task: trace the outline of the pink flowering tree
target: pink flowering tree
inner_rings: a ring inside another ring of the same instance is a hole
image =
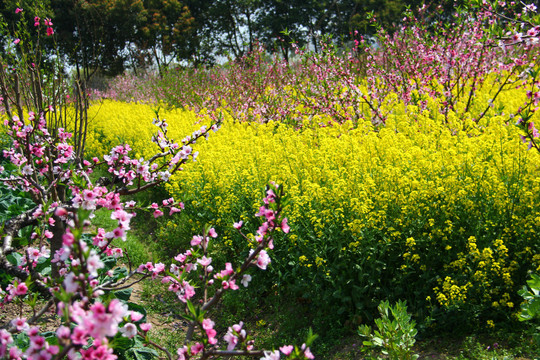
[[[406,13],[398,31],[391,33],[380,27],[375,36],[367,40],[357,32],[350,34],[354,39],[347,47],[338,47],[333,39],[326,39],[321,43],[317,52],[301,49],[293,43],[294,56],[289,63],[277,55],[269,56],[263,47],[255,46],[252,52],[221,67],[189,70],[179,69],[169,71],[158,85],[169,102],[199,110],[206,109],[212,114],[218,109],[226,110],[236,121],[281,122],[290,123],[299,128],[309,125],[327,126],[348,121],[368,120],[377,126],[384,125],[397,106],[405,105],[412,117],[427,109],[428,103],[442,123],[449,124],[453,118],[464,124],[474,122],[478,123],[488,115],[511,116],[532,109],[528,104],[515,108],[500,102],[500,95],[507,90],[524,86],[530,87],[530,104],[534,103],[536,75],[528,73],[536,62],[538,49],[537,11],[534,7],[516,4],[520,9],[520,16],[517,20],[502,19],[496,10],[503,5],[481,2],[475,7],[471,4],[448,15],[439,7],[423,7]],[[477,95],[490,88],[490,100]]]
[[[30,39],[15,36],[1,70],[0,83],[3,125],[11,144],[2,153],[9,165],[0,166],[0,182],[9,187],[27,192],[34,203],[33,207],[5,222],[1,229],[0,270],[13,280],[0,291],[0,306],[16,305],[19,309],[18,315],[0,329],[0,359],[116,359],[115,351],[144,351],[157,356],[160,352],[170,359],[207,359],[228,356],[249,356],[263,359],[296,358],[314,358],[309,347],[314,338],[311,334],[303,346],[288,345],[272,351],[260,350],[242,322],[229,326],[225,334],[218,333],[220,328],[207,313],[220,302],[224,293],[249,284],[254,268],[264,270],[271,262],[270,254],[276,234],[289,232],[287,220],[282,214],[283,189],[272,182],[266,190],[262,205],[256,215],[262,223],[243,258],[228,260],[222,268],[213,263],[209,247],[218,234],[211,226],[191,240],[191,248],[178,254],[170,263],[147,263],[134,268],[128,260],[129,268],[118,267],[116,261],[124,253],[116,244],[125,239],[137,210],[150,211],[154,217],[173,215],[183,210],[183,204],[172,198],[145,207],[125,197],[152,188],[169,180],[172,175],[197,157],[196,144],[220,128],[220,121],[202,127],[180,141],[168,137],[168,123],[158,116],[154,121],[156,132],[152,139],[157,151],[150,159],[133,158],[129,144],[119,144],[102,158],[84,159],[85,122],[80,120],[80,112],[89,103],[75,95],[72,106],[68,104],[68,89],[48,80],[52,75],[42,72],[31,46],[21,47]],[[175,353],[149,339],[151,324],[146,321],[144,309],[126,301],[122,291],[147,278],[162,282],[176,295],[181,312],[189,324],[184,343]],[[107,208],[116,224],[112,229],[94,228],[91,223],[95,210]],[[52,336],[46,336],[38,324],[43,315],[53,313],[60,321]],[[53,21],[36,18],[36,28],[48,37],[54,36]],[[14,242],[20,230],[32,228],[28,247],[18,248]],[[76,118],[66,117],[66,106],[75,108]],[[33,311],[24,313],[23,304],[29,304]],[[242,222],[233,225],[241,235]],[[94,175],[99,167],[104,176]],[[26,10],[17,8],[14,13],[19,14]]]
[[[516,125],[522,129],[523,135],[521,135],[523,142],[528,143],[530,147],[540,151],[538,140],[540,133],[532,119],[533,115],[537,112],[540,101],[540,70],[539,66],[540,32],[540,12],[535,3],[490,1],[472,1],[472,5],[490,15],[492,20],[491,26],[488,30],[491,37],[497,40],[497,45],[506,52],[522,52],[525,56],[511,58],[512,62],[521,69],[518,80],[516,82],[517,86],[523,88],[526,92],[527,97],[519,108],[510,115],[514,120]]]
[[[536,50],[533,39],[528,39],[532,46],[522,47],[509,46],[490,33],[489,26],[497,19],[494,14],[482,8],[457,9],[450,17],[442,13],[442,9],[424,6],[417,10],[406,12],[399,30],[391,33],[380,27],[375,36],[368,40],[357,32],[353,32],[355,39],[350,49],[342,52],[331,43],[321,44],[321,53],[313,53],[300,49],[295,50],[302,60],[300,70],[297,74],[297,82],[305,86],[295,86],[297,100],[314,114],[328,114],[336,122],[369,120],[375,125],[384,125],[396,105],[404,105],[411,116],[426,109],[429,102],[431,111],[439,112],[442,123],[449,124],[449,114],[462,121],[469,120],[479,122],[487,113],[499,115],[512,113],[520,109],[494,108],[498,97],[502,92],[520,85],[520,76],[529,66]],[[483,88],[494,88],[492,99],[487,102],[476,95]],[[490,75],[498,78],[493,85]]]

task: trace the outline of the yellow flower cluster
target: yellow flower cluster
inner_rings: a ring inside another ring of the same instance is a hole
[[[437,295],[437,299],[442,306],[458,305],[468,296],[496,308],[501,304],[513,304],[508,301],[508,292],[512,292],[514,284],[513,277],[518,268],[516,260],[508,262],[508,249],[501,239],[495,239],[491,245],[480,250],[477,245],[477,239],[472,235],[466,242],[467,253],[461,252],[457,254],[457,259],[444,266],[447,271],[459,277],[460,281],[454,280],[447,276],[444,281],[442,286],[438,286],[433,289]],[[459,296],[455,295],[459,288]],[[457,286],[461,282],[465,285]]]
[[[106,154],[117,144],[128,143],[133,150],[133,158],[143,157],[148,158],[155,154],[160,149],[150,140],[159,129],[151,122],[158,117],[162,120],[166,120],[168,124],[168,136],[178,142],[198,128],[203,124],[197,124],[198,119],[194,113],[177,109],[172,110],[147,104],[140,104],[120,102],[108,100],[92,104],[88,111],[88,128],[86,152],[91,156],[100,156]]]
[[[437,286],[434,290],[437,294],[437,301],[443,306],[448,306],[456,304],[461,304],[465,302],[467,295],[468,290],[472,285],[470,282],[462,286],[457,285],[457,282],[450,277],[448,275],[443,281],[439,281],[442,283],[440,290]]]

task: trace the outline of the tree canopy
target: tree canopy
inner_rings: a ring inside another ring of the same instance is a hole
[[[5,0],[0,3],[0,13],[9,27],[16,8],[24,8],[30,29],[37,12],[48,15],[53,21],[60,53],[65,57],[67,63],[81,71],[89,78],[97,70],[107,75],[116,75],[129,68],[138,69],[155,65],[160,71],[173,62],[189,65],[212,63],[220,56],[239,57],[251,50],[254,43],[262,43],[271,51],[280,52],[286,59],[289,54],[289,44],[294,41],[300,46],[308,45],[316,52],[321,38],[330,36],[337,42],[346,43],[351,41],[355,30],[361,35],[372,35],[375,30],[370,19],[375,18],[378,24],[390,30],[396,29],[406,8],[419,6],[420,0],[300,0],[294,1],[278,0],[63,0]]]

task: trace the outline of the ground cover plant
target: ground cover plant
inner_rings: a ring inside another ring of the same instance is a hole
[[[61,111],[42,106],[49,97],[20,85],[18,75],[38,76],[23,47],[31,39],[17,36],[11,44],[13,69],[4,67],[2,82],[6,133],[12,140],[3,154],[11,163],[1,181],[28,191],[37,206],[3,225],[2,265],[7,271],[4,301],[39,309],[28,290],[36,290],[47,301],[52,287],[63,323],[54,335],[41,333],[20,315],[2,335],[2,351],[12,357],[78,357],[114,357],[128,353],[134,357],[203,358],[233,356],[312,358],[310,326],[320,335],[320,352],[326,355],[341,337],[360,333],[374,345],[380,345],[388,355],[415,357],[412,347],[416,333],[420,338],[450,328],[464,335],[501,332],[518,326],[520,318],[535,321],[536,284],[520,291],[531,273],[540,271],[538,155],[537,107],[540,100],[537,54],[540,30],[533,7],[517,5],[520,16],[499,4],[479,3],[476,11],[457,12],[447,28],[442,26],[443,13],[429,14],[424,9],[406,14],[400,34],[379,30],[377,48],[359,35],[347,50],[337,48],[330,40],[321,44],[320,53],[294,47],[296,60],[268,56],[262,47],[220,68],[190,70],[172,69],[158,77],[137,78],[129,75],[113,81],[110,92],[94,93],[94,103],[77,112],[63,99],[69,89],[54,94]],[[171,312],[187,320],[183,339],[171,348],[152,340],[144,308],[129,301],[129,287],[140,280],[136,275],[163,281],[174,294]],[[153,230],[149,237],[156,260],[128,270],[117,269],[114,257],[123,253],[116,243],[123,240],[132,223]],[[266,319],[249,318],[260,305],[289,314],[279,318],[277,334],[263,335]],[[34,226],[21,256],[11,244],[24,224]],[[114,222],[110,229],[91,227],[91,212],[100,208]],[[255,323],[266,350],[257,350],[244,328]],[[309,338],[302,346],[279,346],[291,343],[299,333]],[[98,314],[110,320],[108,329],[96,324]],[[266,269],[252,281],[248,268]],[[394,337],[390,343],[380,342],[382,332]],[[51,36],[51,19],[40,30]],[[153,189],[148,198],[136,197],[147,189]],[[62,125],[75,132],[74,143]],[[230,319],[240,314],[247,324]],[[379,332],[369,334],[374,320]],[[208,311],[222,300],[219,311]],[[39,316],[54,304],[49,300]],[[42,103],[21,103],[40,98]]]

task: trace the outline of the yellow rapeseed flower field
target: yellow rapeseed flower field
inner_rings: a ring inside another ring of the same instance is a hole
[[[521,142],[518,129],[504,116],[487,115],[478,123],[449,114],[446,123],[437,111],[395,105],[384,127],[375,128],[367,122],[354,125],[350,122],[323,127],[309,124],[330,123],[332,119],[306,118],[300,131],[281,123],[238,122],[226,117],[220,130],[208,141],[195,145],[200,157],[173,177],[167,188],[171,195],[186,202],[186,210],[180,227],[177,220],[170,220],[158,234],[167,250],[175,254],[183,240],[177,236],[199,232],[207,221],[218,227],[223,240],[215,249],[236,253],[246,245],[231,226],[234,221],[244,220],[247,233],[256,231],[257,224],[252,215],[256,212],[264,185],[271,179],[285,186],[288,201],[285,209],[292,231],[289,237],[276,244],[274,268],[279,270],[282,283],[295,284],[297,291],[310,294],[322,301],[336,300],[339,310],[357,314],[375,307],[381,298],[405,298],[417,308],[429,309],[454,307],[489,312],[512,308],[527,271],[540,267],[540,247],[537,237],[540,215],[540,155]],[[106,101],[92,107],[88,149],[91,154],[104,154],[107,145],[120,141],[129,143],[140,157],[152,155],[150,137],[154,130],[151,123],[155,113],[149,105]],[[179,110],[162,110],[159,116],[168,120],[171,136],[178,140],[202,125],[193,113]],[[517,105],[523,94],[508,92],[500,96],[499,101]],[[481,318],[483,325],[495,318],[491,313],[489,318]]]

